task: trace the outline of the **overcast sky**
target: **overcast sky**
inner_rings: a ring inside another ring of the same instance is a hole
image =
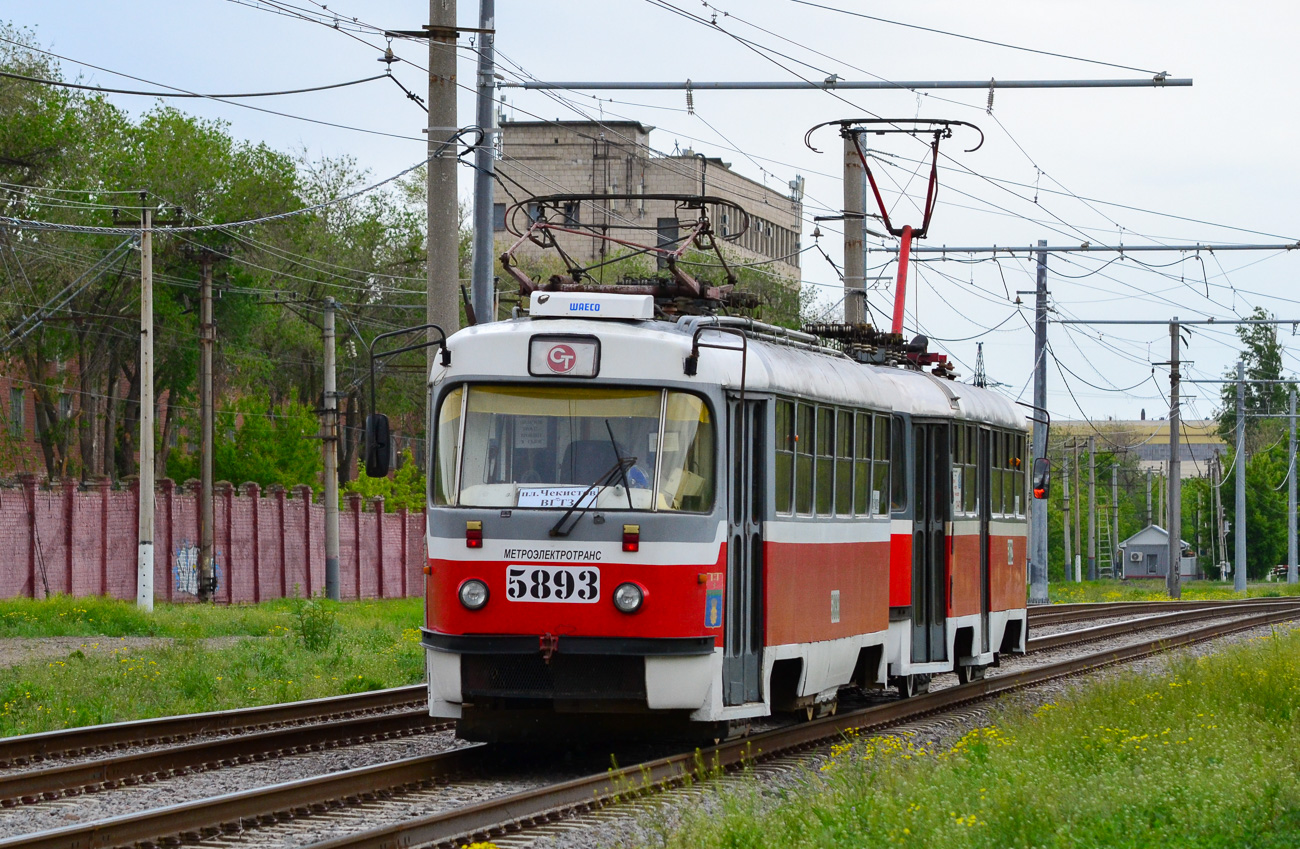
[[[816,123],[861,115],[960,119],[980,125],[987,141],[971,154],[962,134],[945,143],[939,202],[926,245],[1127,244],[1294,243],[1300,236],[1295,154],[1300,125],[1285,89],[1299,79],[1300,3],[1258,2],[1237,13],[1210,2],[932,2],[908,5],[827,1],[824,5],[1078,59],[1055,57],[882,23],[784,0],[546,2],[497,0],[499,72],[510,80],[789,80],[837,75],[846,80],[1139,79],[1160,72],[1196,80],[1193,88],[997,91],[987,115],[988,92],[695,92],[692,116],[681,92],[507,92],[508,115],[520,119],[630,118],[656,127],[650,143],[661,152],[688,147],[723,158],[741,173],[781,189],[798,174],[807,178],[803,245],[812,246],[813,215],[835,214],[843,203],[835,132],[822,130],[823,156],[804,148],[803,133]],[[276,0],[311,15],[342,15],[339,29],[272,11],[258,0],[134,0],[0,0],[2,17],[33,30],[41,46],[63,56],[65,76],[104,86],[149,88],[109,70],[196,92],[265,91],[340,82],[378,74],[384,40],[372,28],[416,29],[428,20],[428,4],[411,0],[339,0],[326,11],[309,0]],[[1232,318],[1260,304],[1283,319],[1300,319],[1296,252],[1169,253],[1052,255],[1048,281],[1057,318],[1106,319]],[[248,102],[299,117],[284,117],[211,101],[172,101],[186,111],[227,121],[234,135],[314,157],[352,157],[380,179],[423,159],[425,114],[393,84],[382,80],[347,89]],[[1032,296],[1018,309],[1006,296],[1033,287],[1033,263],[1021,257],[956,256],[921,267],[908,294],[909,330],[920,326],[971,375],[977,340],[983,340],[988,374],[1011,396],[1030,400]],[[1167,326],[1053,326],[1050,331],[1049,406],[1056,417],[1130,418],[1167,415],[1168,369],[1150,364],[1170,358]],[[924,147],[903,136],[880,138],[882,190],[896,220],[917,223],[925,173],[912,176]],[[1236,358],[1238,346],[1230,328],[1199,328],[1189,337],[1187,377],[1217,378]],[[803,255],[804,281],[832,311],[842,296],[835,270],[814,249]],[[427,47],[399,39],[395,72],[410,89],[424,93]],[[1213,414],[1218,388],[1184,386],[1190,418]],[[839,224],[823,224],[821,246],[842,264]],[[464,88],[474,82],[474,55],[463,35],[459,75]],[[892,287],[884,283],[869,302],[883,316],[892,308]],[[1292,326],[1281,329],[1288,372],[1297,367]],[[113,96],[114,102],[137,113],[153,107],[149,98]],[[473,95],[466,87],[459,103],[460,124],[473,124]],[[460,0],[460,25],[477,27],[478,4]],[[875,253],[869,263],[892,276],[887,254]],[[460,192],[468,199],[472,171],[464,168]]]

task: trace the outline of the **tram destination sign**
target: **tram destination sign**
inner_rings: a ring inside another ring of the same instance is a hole
[[[517,507],[551,508],[590,507],[595,504],[602,487],[572,486],[558,486],[556,487],[520,487],[518,493]],[[582,504],[577,502],[582,498]]]

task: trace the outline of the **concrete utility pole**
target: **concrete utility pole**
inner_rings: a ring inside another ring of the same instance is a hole
[[[214,440],[213,356],[215,334],[212,293],[213,258],[205,249],[201,258],[200,301],[200,473],[198,593],[200,601],[211,601],[215,588],[213,561],[214,546],[213,484],[214,480],[213,460]]]
[[[1112,464],[1112,504],[1113,532],[1111,540],[1112,573],[1114,578],[1120,578],[1123,574],[1122,570],[1123,566],[1119,557],[1119,513],[1118,490],[1118,457]]]
[[[1168,487],[1167,460],[1164,464],[1165,468],[1160,474],[1157,484],[1157,490],[1159,498],[1159,502],[1158,511],[1166,525],[1167,531],[1168,517],[1167,509],[1168,505]]]
[[[1148,527],[1153,524],[1152,501],[1152,473],[1150,469],[1146,469],[1146,519]]]
[[[1297,584],[1297,502],[1296,467],[1296,391],[1293,385],[1289,391],[1288,411],[1289,415],[1289,461],[1288,484],[1288,561],[1287,580],[1289,584]]]
[[[1198,489],[1195,519],[1195,536],[1194,543],[1199,564],[1204,556],[1204,552],[1202,549],[1202,528],[1203,524],[1202,511],[1203,501],[1202,494]],[[1203,570],[1198,567],[1198,571],[1203,574]]]
[[[427,323],[439,325],[449,336],[459,328],[459,217],[457,187],[457,152],[452,140],[458,133],[456,101],[456,72],[457,0],[430,0],[428,118],[427,245]],[[427,351],[427,367],[432,367],[435,354],[432,345]],[[429,329],[426,340],[433,342],[438,335]]]
[[[846,324],[856,324],[865,322],[865,263],[863,230],[865,221],[865,175],[852,134],[846,132],[843,139],[843,239],[844,261],[844,314]]]
[[[139,501],[137,581],[137,607],[147,612],[152,612],[154,600],[154,409],[153,351],[154,343],[152,276],[152,247],[151,212],[146,204],[147,194],[141,191],[142,214],[141,227],[141,307],[139,391],[140,401],[139,442]]]
[[[1167,589],[1170,599],[1179,599],[1181,594],[1181,489],[1180,440],[1180,410],[1179,393],[1180,371],[1180,337],[1178,320],[1175,316],[1169,325],[1171,349],[1170,397],[1169,478],[1168,487],[1169,517],[1168,521],[1169,541],[1169,569],[1167,575]]]
[[[475,151],[473,255],[472,264],[471,298],[476,320],[482,323],[496,320],[493,272],[495,245],[493,213],[494,195],[493,178],[495,166],[494,142],[497,129],[494,124],[495,84],[494,27],[495,0],[480,0],[480,18],[478,38],[478,65],[476,123],[483,132],[482,138]]]
[[[1047,253],[1039,252],[1037,260],[1036,289],[1034,399],[1036,420],[1042,418],[1047,404],[1047,375],[1045,351],[1047,340]],[[1047,560],[1048,544],[1047,501],[1042,499],[1031,499],[1029,538],[1031,546],[1029,604],[1048,604],[1048,577]],[[1047,455],[1047,429],[1044,423],[1036,421],[1032,432],[1033,444],[1032,455],[1035,461]],[[1046,240],[1040,240],[1039,245],[1046,246]]]
[[[1215,500],[1214,514],[1215,518],[1215,536],[1217,541],[1219,558],[1215,565],[1227,564],[1226,544],[1226,527],[1225,514],[1221,490],[1223,474],[1220,459],[1216,455],[1212,468],[1214,483],[1213,493]],[[1220,580],[1223,577],[1221,571]]]
[[[1082,467],[1079,461],[1079,453],[1080,443],[1077,438],[1072,441],[1073,467],[1075,476],[1074,497],[1074,526],[1073,531],[1075,556],[1078,561],[1083,553],[1083,547],[1081,543],[1082,507],[1081,501],[1082,481]],[[1076,565],[1074,572],[1076,581],[1082,580],[1082,572],[1080,567]]]
[[[1064,467],[1062,477],[1063,538],[1064,554],[1064,580],[1069,581],[1072,575],[1071,518],[1070,478],[1071,471],[1070,459],[1067,453],[1063,459]]]
[[[1245,448],[1245,384],[1244,361],[1238,361],[1237,368],[1236,442],[1235,501],[1235,541],[1234,590],[1243,593],[1247,591],[1246,546],[1246,517],[1245,494],[1246,463]]]
[[[1089,504],[1087,554],[1087,579],[1091,581],[1097,580],[1096,552],[1096,475],[1095,452],[1095,436],[1090,436],[1088,440],[1089,466],[1089,491],[1088,498]]]
[[[323,321],[323,343],[324,359],[322,429],[323,472],[325,520],[324,536],[325,544],[325,586],[327,599],[340,601],[339,563],[338,435],[337,399],[335,365],[335,314],[336,302],[331,298],[326,298]]]

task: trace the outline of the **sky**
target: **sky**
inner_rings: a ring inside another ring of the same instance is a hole
[[[505,88],[507,117],[520,120],[632,119],[655,127],[650,144],[662,153],[689,147],[731,163],[734,170],[782,190],[797,174],[806,178],[803,277],[828,317],[836,315],[844,293],[835,267],[844,261],[839,222],[823,222],[815,241],[813,216],[838,214],[843,202],[835,131],[820,131],[820,155],[803,146],[804,133],[816,123],[860,116],[957,119],[979,125],[986,141],[975,153],[961,133],[943,144],[938,202],[926,246],[1078,245],[1288,244],[1300,240],[1300,187],[1292,154],[1300,145],[1300,118],[1285,92],[1300,76],[1300,4],[1261,0],[1239,15],[1211,2],[933,2],[906,5],[825,0],[826,9],[789,0],[571,0],[549,3],[497,0],[498,71],[505,80],[821,80],[1029,80],[1193,78],[1192,88],[996,90],[988,111],[988,91],[695,92],[691,115],[683,92],[533,92]],[[417,29],[428,20],[429,4],[412,0],[273,0],[103,1],[99,0],[0,0],[0,19],[31,29],[41,47],[61,56],[65,77],[103,86],[152,89],[140,80],[195,92],[268,91],[344,82],[382,73],[383,29]],[[1169,251],[1125,254],[1052,254],[1047,263],[1053,320],[1236,319],[1260,305],[1279,318],[1300,320],[1299,251]],[[923,332],[970,377],[980,341],[989,378],[1014,399],[1031,400],[1033,298],[1015,292],[1034,288],[1034,262],[1020,254],[930,256],[910,274],[907,332]],[[351,157],[377,181],[423,160],[425,113],[387,79],[331,91],[243,102],[284,115],[208,100],[172,100],[184,111],[228,122],[232,135],[312,158]],[[1159,417],[1168,415],[1168,325],[1052,324],[1049,330],[1048,407],[1056,419]],[[895,222],[919,223],[926,173],[915,173],[926,147],[903,135],[878,138],[877,176]],[[1183,350],[1184,378],[1217,379],[1234,364],[1240,348],[1231,326],[1196,326]],[[423,95],[428,54],[424,43],[397,39],[393,72],[405,86]],[[475,55],[469,33],[460,40],[458,123],[473,124]],[[1184,417],[1210,417],[1218,406],[1218,386],[1183,384]],[[867,299],[882,318],[892,311],[892,283],[881,281]],[[892,255],[877,249],[868,256],[869,276],[894,276]],[[1280,327],[1288,374],[1298,369],[1295,326]],[[111,100],[136,115],[157,105],[152,98],[112,95]],[[460,0],[459,25],[478,27],[478,4]],[[459,191],[468,202],[473,171],[462,168]]]

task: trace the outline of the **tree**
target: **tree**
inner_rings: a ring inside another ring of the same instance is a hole
[[[1286,528],[1287,498],[1283,486],[1288,466],[1287,449],[1278,443],[1249,455],[1246,465],[1246,544],[1247,576],[1251,579],[1262,579],[1273,566],[1286,561],[1287,532]],[[1227,541],[1228,561],[1232,562],[1231,552],[1236,550],[1236,520],[1234,492],[1240,466],[1230,458],[1225,461],[1232,464],[1231,470],[1225,477],[1222,489],[1226,518],[1230,529]]]
[[[300,484],[312,484],[315,491],[321,491],[320,478],[323,465],[318,441],[313,438],[319,429],[314,410],[294,401],[274,405],[265,395],[243,397],[217,417],[214,430],[222,436],[214,440],[213,464],[215,478],[238,484],[251,481],[265,487],[276,484],[288,487]],[[188,453],[178,456],[172,463],[178,477],[198,478],[198,453]],[[194,426],[189,432],[198,433]]]
[[[1283,384],[1258,381],[1280,381],[1283,377],[1282,356],[1283,348],[1278,339],[1277,326],[1273,324],[1244,324],[1236,326],[1236,332],[1243,345],[1241,359],[1245,365],[1244,407],[1247,414],[1246,430],[1247,450],[1251,452],[1276,439],[1280,422],[1263,418],[1286,413],[1288,390]],[[1237,376],[1235,367],[1224,373],[1224,378],[1232,382],[1224,384],[1220,392],[1222,405],[1218,418],[1220,436],[1228,443],[1235,445]],[[1276,318],[1261,307],[1256,307],[1249,318],[1260,321],[1269,321]]]

